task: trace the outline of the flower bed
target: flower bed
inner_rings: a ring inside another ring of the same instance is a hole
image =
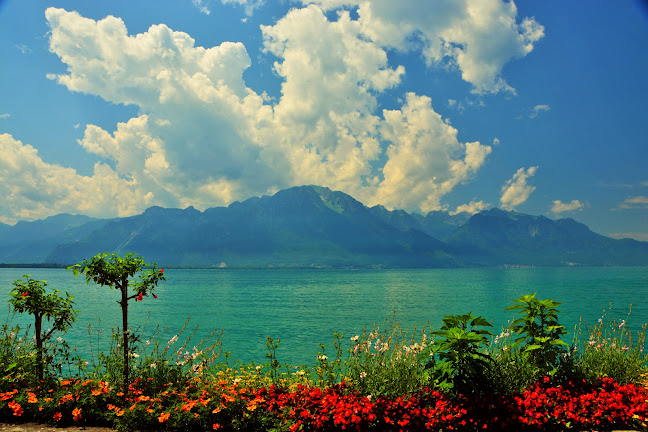
[[[59,425],[71,424],[105,426],[129,430],[240,430],[331,431],[345,430],[382,431],[455,430],[459,431],[496,430],[536,431],[636,429],[645,431],[648,418],[648,389],[633,384],[621,385],[608,378],[602,378],[594,385],[583,382],[560,386],[554,386],[548,376],[520,394],[507,396],[451,397],[427,387],[416,393],[397,397],[383,396],[362,396],[345,383],[325,388],[297,385],[292,389],[275,386],[252,388],[240,385],[230,380],[195,379],[178,388],[170,384],[158,389],[146,380],[138,380],[131,385],[127,394],[105,382],[96,380],[61,381],[59,387],[48,389],[4,388],[0,395],[0,420],[6,422],[21,422],[34,421]]]

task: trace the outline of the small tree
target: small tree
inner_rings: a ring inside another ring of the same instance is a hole
[[[50,338],[55,331],[66,331],[76,319],[78,311],[73,309],[73,296],[66,292],[64,298],[58,294],[62,291],[57,290],[47,293],[45,289],[47,282],[31,279],[30,275],[26,275],[21,279],[13,280],[14,287],[10,294],[11,298],[9,301],[15,311],[21,313],[26,312],[34,316],[35,322],[36,356],[37,377],[39,382],[43,380],[44,374],[43,344]],[[51,324],[51,328],[43,332],[43,317]]]
[[[157,270],[155,262],[148,264],[140,257],[135,254],[127,254],[123,258],[115,254],[99,254],[90,259],[69,267],[76,277],[80,274],[85,275],[87,283],[93,282],[99,285],[120,289],[121,299],[117,301],[122,310],[123,373],[124,387],[126,391],[130,383],[129,374],[129,339],[128,316],[128,301],[134,299],[139,302],[150,293],[155,299],[157,297],[153,292],[159,281],[165,280],[163,269]],[[129,296],[129,284],[132,288],[133,294]],[[144,267],[152,267],[149,271],[143,272]],[[128,280],[138,274],[139,278],[135,280]]]

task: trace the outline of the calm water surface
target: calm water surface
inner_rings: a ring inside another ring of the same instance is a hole
[[[581,319],[594,324],[606,308],[608,316],[626,319],[630,304],[633,310],[627,323],[636,327],[648,321],[648,267],[636,268],[557,268],[404,270],[164,270],[168,280],[156,289],[158,299],[148,297],[142,302],[132,303],[129,308],[132,325],[143,327],[144,336],[152,333],[158,325],[169,328],[163,342],[171,338],[190,316],[189,327],[199,325],[198,338],[206,337],[213,329],[224,329],[223,341],[225,350],[230,351],[234,360],[265,362],[266,336],[281,340],[277,359],[295,364],[310,363],[316,358],[320,341],[330,346],[333,332],[343,333],[347,338],[394,316],[405,329],[424,326],[428,321],[434,329],[440,327],[442,315],[471,312],[486,317],[498,329],[514,316],[513,312],[503,311],[520,295],[537,292],[539,298],[553,298],[562,302],[560,320],[570,329]],[[72,294],[81,313],[78,320],[65,338],[85,353],[90,343],[96,346],[97,330],[101,328],[104,336],[122,323],[118,292],[86,283],[84,278],[74,278],[70,271],[55,269],[0,269],[0,293],[7,299],[14,280],[30,273],[32,278],[49,281],[48,288],[66,290]],[[26,318],[12,315],[8,306],[4,306],[6,320],[24,325],[30,321]]]

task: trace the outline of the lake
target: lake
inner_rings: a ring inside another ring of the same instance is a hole
[[[492,322],[497,333],[515,314],[503,310],[519,296],[537,292],[540,299],[551,298],[561,302],[560,322],[571,332],[580,318],[593,325],[601,316],[605,307],[608,316],[626,320],[633,329],[648,321],[648,267],[609,268],[513,268],[410,270],[333,270],[305,269],[243,270],[224,269],[212,270],[165,269],[167,280],[156,289],[157,299],[148,296],[141,302],[129,303],[131,324],[143,327],[144,336],[152,333],[156,326],[170,327],[162,343],[174,336],[190,316],[189,328],[200,324],[197,338],[205,337],[215,329],[223,329],[224,350],[232,352],[232,359],[261,362],[266,360],[266,336],[282,340],[277,355],[279,361],[294,364],[311,363],[316,359],[320,341],[331,347],[333,331],[344,334],[346,339],[394,316],[403,328],[409,330],[430,323],[434,330],[440,328],[442,315],[472,312]],[[87,283],[83,277],[75,278],[71,271],[56,269],[0,269],[0,291],[6,300],[15,280],[28,273],[35,279],[48,281],[48,289],[56,288],[73,294],[81,315],[65,338],[86,354],[91,338],[95,345],[99,328],[104,336],[122,323],[117,291]],[[12,316],[7,302],[5,320],[24,325],[31,321],[26,317]],[[627,317],[630,304],[633,312]]]

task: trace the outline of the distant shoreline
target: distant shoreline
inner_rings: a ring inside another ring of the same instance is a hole
[[[256,266],[227,267],[209,266],[184,266],[164,265],[163,267],[168,269],[191,270],[214,270],[218,271],[227,270],[347,270],[351,271],[364,270],[430,270],[453,269],[522,269],[545,268],[606,268],[615,267],[619,268],[646,267],[641,265],[631,265],[627,266],[617,265],[592,266],[584,265],[542,266],[514,264],[506,264],[494,266],[436,267],[405,267],[377,266],[308,266],[301,265],[269,266],[264,267]],[[34,263],[0,263],[0,269],[27,269],[31,268],[38,269],[65,269],[74,264]]]

